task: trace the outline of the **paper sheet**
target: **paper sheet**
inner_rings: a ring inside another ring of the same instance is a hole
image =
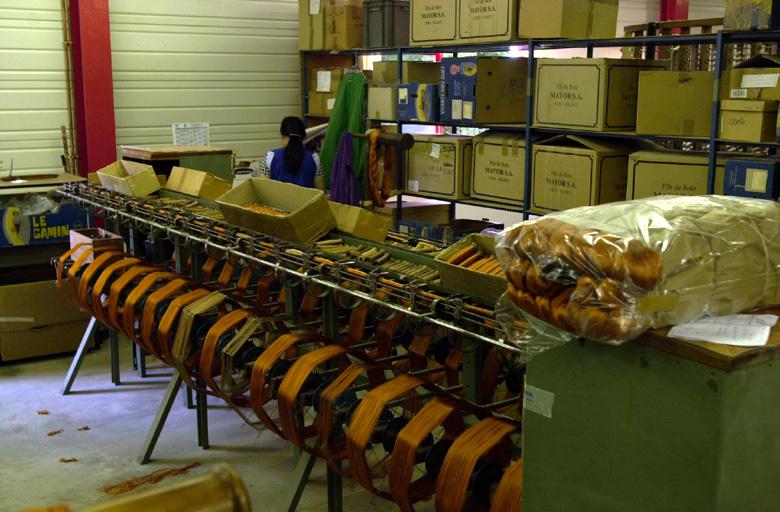
[[[173,135],[173,141],[174,145],[191,146],[209,146],[209,123],[205,122],[200,123],[175,123],[172,125]]]
[[[706,317],[696,321],[675,326],[669,332],[668,336],[682,339],[703,341],[728,345],[749,347],[766,345],[770,335],[772,327],[777,323],[778,317],[774,315],[758,315],[736,314],[713,317]]]
[[[331,92],[331,80],[332,76],[330,70],[318,70],[316,77],[316,92]]]

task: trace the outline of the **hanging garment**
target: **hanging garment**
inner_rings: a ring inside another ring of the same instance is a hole
[[[354,174],[353,163],[354,163],[353,138],[351,132],[344,132],[341,138],[333,163],[331,184],[330,191],[330,199],[335,202],[355,206],[359,205],[361,198],[359,183]]]
[[[365,115],[364,108],[366,95],[367,81],[364,75],[360,72],[347,72],[340,82],[336,100],[330,120],[321,155],[321,161],[324,171],[326,186],[330,188],[334,160],[341,137],[344,132],[363,133],[365,129]],[[353,140],[353,152],[356,157],[353,166],[353,173],[356,178],[360,179],[366,159],[366,144],[359,140]]]

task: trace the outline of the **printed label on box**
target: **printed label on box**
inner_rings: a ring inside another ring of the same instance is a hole
[[[309,0],[309,14],[312,15],[316,15],[320,13],[320,0]]]
[[[399,88],[398,93],[399,104],[404,104],[404,105],[408,104],[408,102],[409,92],[407,88]]]
[[[330,98],[326,100],[326,106],[327,110],[333,110],[333,109],[335,105],[336,98]]]
[[[458,100],[452,99],[452,114],[451,116],[453,120],[458,120],[462,119],[463,105],[463,100]]]
[[[780,78],[780,74],[775,73],[771,74],[743,75],[741,85],[742,88],[768,88],[777,87],[778,82],[778,78]]]
[[[331,70],[318,70],[317,73],[317,79],[316,92],[330,92],[331,88]]]
[[[439,159],[440,155],[440,145],[436,143],[431,144],[431,149],[430,153],[431,157],[436,158],[434,159]]]
[[[735,99],[743,99],[748,97],[748,90],[743,88],[739,88],[741,89],[731,89],[730,94],[730,98]]]
[[[463,119],[473,119],[473,102],[469,101],[464,101],[463,104]]]
[[[524,410],[530,411],[541,415],[547,418],[552,418],[552,414],[555,394],[534,386],[528,385],[524,388],[523,401],[523,406]]]
[[[414,192],[418,192],[419,190],[419,181],[417,180],[408,180],[408,184],[407,189],[410,191]]]
[[[767,193],[768,171],[764,169],[754,169],[750,168],[746,170],[746,181],[745,190],[748,192]]]

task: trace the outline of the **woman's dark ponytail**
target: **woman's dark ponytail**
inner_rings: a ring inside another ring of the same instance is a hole
[[[284,150],[284,161],[286,169],[291,175],[295,175],[300,169],[302,165],[305,152],[304,147],[303,140],[305,136],[305,125],[301,119],[297,117],[286,117],[282,122],[280,130],[282,135],[289,138],[288,144]]]

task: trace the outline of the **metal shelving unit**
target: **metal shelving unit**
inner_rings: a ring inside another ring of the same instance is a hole
[[[544,39],[517,40],[498,44],[459,45],[431,47],[408,47],[373,49],[357,49],[337,52],[317,51],[303,53],[303,83],[308,84],[307,55],[352,55],[356,63],[359,56],[368,54],[397,55],[399,81],[403,83],[403,63],[405,55],[441,53],[472,53],[503,52],[518,47],[528,52],[528,81],[529,87],[526,102],[526,111],[530,117],[534,111],[533,85],[537,50],[584,49],[587,57],[592,57],[595,48],[642,47],[646,59],[655,59],[657,47],[710,44],[714,46],[715,72],[714,91],[719,91],[724,68],[726,44],[738,44],[780,42],[780,31],[720,32],[715,33],[653,36],[623,38],[580,40]],[[619,140],[647,140],[659,142],[689,142],[707,145],[708,159],[707,193],[713,194],[715,190],[716,162],[719,147],[724,146],[751,148],[780,148],[780,142],[759,143],[725,140],[718,137],[720,106],[720,94],[713,94],[711,123],[709,137],[699,137],[638,135],[634,132],[605,132],[535,127],[531,125],[524,125],[508,127],[450,123],[403,122],[399,121],[378,120],[379,122],[396,124],[400,131],[404,125],[429,125],[448,126],[454,128],[488,128],[525,133],[525,184],[523,208],[508,207],[497,203],[489,206],[483,202],[475,203],[469,200],[451,201],[451,204],[470,204],[508,211],[521,211],[525,220],[531,213],[528,208],[531,203],[533,177],[532,160],[534,136],[559,134],[585,136]],[[398,221],[402,214],[401,205],[403,194],[398,193]],[[306,92],[304,87],[304,116],[306,116]],[[403,190],[403,178],[399,177],[399,190]],[[412,193],[416,198],[427,196]]]

